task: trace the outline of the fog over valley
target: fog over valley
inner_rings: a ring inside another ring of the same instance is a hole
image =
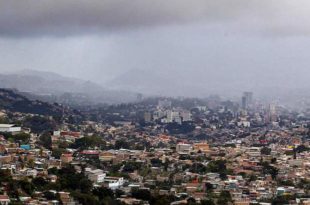
[[[37,2],[33,0],[19,1],[13,0],[8,3],[0,2],[0,24],[0,74],[21,74],[20,71],[32,70],[53,72],[70,78],[81,79],[90,85],[77,85],[73,83],[54,85],[47,90],[39,83],[40,79],[33,79],[34,83],[26,88],[40,87],[41,91],[55,91],[66,87],[66,91],[89,91],[96,92],[101,89],[124,91],[132,93],[142,93],[146,95],[204,97],[213,94],[217,94],[228,98],[239,97],[241,92],[248,90],[253,91],[257,97],[283,97],[289,90],[302,95],[310,86],[308,79],[309,74],[309,27],[310,13],[307,8],[310,3],[305,0],[294,2],[287,0],[266,0],[252,1],[238,0],[233,3],[227,0],[213,1],[196,1],[188,5],[185,0],[147,2],[140,0],[132,2],[117,0],[94,1],[90,4],[83,0],[62,2],[58,0]],[[3,86],[14,87],[14,83],[7,78],[8,82],[2,81]],[[27,76],[27,71],[21,73]]]
[[[207,205],[310,205],[310,0],[39,0],[0,0],[0,205]]]

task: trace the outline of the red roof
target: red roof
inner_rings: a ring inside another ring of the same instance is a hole
[[[6,195],[0,195],[0,200],[9,200],[9,197]]]
[[[62,136],[69,136],[78,137],[82,134],[79,132],[75,132],[63,131],[59,134]]]
[[[88,155],[99,155],[99,151],[93,150],[85,150],[81,152],[81,154]]]

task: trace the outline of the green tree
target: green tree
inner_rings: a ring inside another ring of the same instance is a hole
[[[108,197],[113,198],[114,196],[113,191],[110,189],[103,187],[99,187],[97,188],[96,188],[92,191],[93,195],[97,196],[99,199],[101,201]]]
[[[6,135],[11,137],[9,138],[12,138],[14,142],[19,142],[23,144],[25,144],[29,143],[30,138],[30,134],[26,133],[22,133],[24,132],[13,135]]]
[[[41,134],[42,132],[51,131],[55,130],[57,126],[55,121],[48,119],[50,118],[38,116],[34,116],[32,117],[27,117],[24,122],[23,125],[24,126],[30,128],[32,132],[37,134]]]
[[[40,190],[44,190],[43,189],[48,183],[44,178],[40,177],[37,177],[32,180],[33,185],[37,188],[36,189]]]
[[[132,196],[135,198],[147,201],[151,199],[151,194],[149,190],[145,189],[133,189],[132,192]]]
[[[73,148],[78,149],[76,148],[82,149],[86,149],[96,147],[102,147],[106,145],[106,143],[101,137],[97,136],[87,136],[76,140],[71,146]]]
[[[74,198],[78,200],[81,204],[86,205],[98,205],[99,203],[98,199],[93,195],[91,194],[87,194],[74,191],[74,192],[71,193]]]
[[[19,182],[19,184],[23,191],[29,195],[30,196],[32,195],[35,189],[35,186],[31,183],[26,180],[23,180]]]
[[[262,155],[270,155],[271,153],[271,149],[267,147],[263,147],[260,152],[261,152]]]
[[[60,159],[61,155],[66,152],[66,150],[61,148],[56,148],[58,149],[54,149],[52,152],[52,156],[56,158],[56,159]]]
[[[226,205],[231,202],[233,202],[231,195],[229,191],[224,190],[222,191],[221,192],[219,198],[217,202],[218,205]]]
[[[205,185],[206,191],[208,192],[212,192],[213,190],[213,185],[211,183],[207,182]]]
[[[50,149],[51,149],[52,145],[51,133],[47,132],[43,133],[39,138],[40,142],[45,148]]]
[[[114,147],[116,149],[121,149],[121,148],[125,149],[129,149],[130,147],[129,143],[127,141],[123,140],[116,140]]]
[[[275,180],[278,174],[278,169],[276,167],[272,166],[267,162],[263,162],[262,164],[263,168],[263,173],[266,174],[270,174],[273,180]]]
[[[206,200],[201,200],[201,205],[215,205],[215,202],[211,199],[204,199]]]
[[[92,182],[89,180],[85,178],[83,179],[81,179],[79,183],[79,186],[82,193],[89,193],[91,190],[93,186]]]

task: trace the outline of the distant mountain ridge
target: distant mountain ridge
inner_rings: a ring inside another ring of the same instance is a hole
[[[7,88],[14,88],[23,91],[38,93],[42,93],[57,94],[60,92],[80,92],[78,93],[88,92],[92,90],[98,92],[104,90],[101,86],[91,82],[73,78],[65,77],[55,73],[42,71],[30,70],[23,70],[12,73],[6,74],[0,74],[0,87]]]
[[[72,111],[71,110],[64,107],[57,104],[52,104],[36,100],[31,100],[19,94],[15,91],[7,89],[0,89],[0,109],[9,110],[7,111],[16,112],[44,115],[55,116],[60,116],[63,114],[67,114]]]
[[[84,105],[104,103],[115,103],[130,102],[136,100],[136,94],[132,92],[128,92],[117,90],[108,90],[97,84],[90,81],[67,77],[51,72],[31,70],[22,70],[17,72],[12,73],[0,74],[0,88],[11,89],[16,89],[29,95],[26,96],[35,99],[39,99],[44,101],[64,103],[71,104]]]

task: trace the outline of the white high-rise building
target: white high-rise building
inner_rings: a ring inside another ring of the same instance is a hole
[[[189,111],[182,111],[180,114],[183,122],[192,121],[192,119],[191,112]]]
[[[170,109],[167,113],[167,122],[170,123],[175,122],[181,124],[182,122],[182,120],[179,112],[175,111],[172,111]]]

